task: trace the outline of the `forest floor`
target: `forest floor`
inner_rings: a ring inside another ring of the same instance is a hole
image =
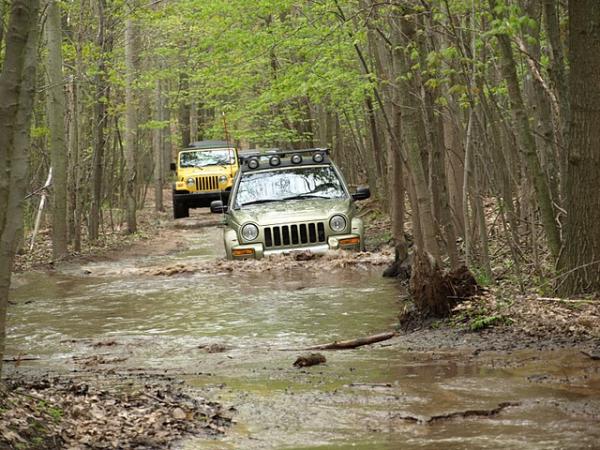
[[[169,448],[172,443],[189,434],[217,434],[225,432],[230,422],[218,403],[209,401],[182,387],[178,378],[149,376],[150,380],[128,384],[116,390],[96,381],[76,382],[58,378],[35,378],[8,379],[0,397],[0,448],[38,449],[81,448]],[[524,349],[549,351],[566,350],[579,353],[591,361],[600,359],[600,302],[584,299],[558,299],[539,295],[534,286],[524,291],[504,280],[487,286],[484,293],[457,306],[451,318],[397,326],[398,335],[388,344],[410,352],[459,351],[472,356],[499,352],[505,354]],[[201,274],[281,272],[299,270],[310,273],[382,270],[393,260],[388,219],[372,206],[363,210],[368,225],[367,252],[355,254],[332,254],[318,257],[301,253],[255,261],[230,262],[222,259],[189,263],[158,262],[137,267],[129,267],[126,275],[150,277],[171,277]],[[95,245],[86,245],[81,252],[71,254],[65,261],[72,265],[101,261],[118,261],[124,258],[167,255],[185,250],[187,242],[183,237],[187,230],[218,226],[221,217],[209,214],[195,215],[189,219],[172,221],[169,211],[159,214],[147,208],[140,213],[139,232],[132,236],[125,235],[120,227],[116,227]],[[15,272],[53,271],[58,262],[52,261],[49,232],[39,234],[34,252],[18,256]],[[406,298],[398,298],[398,314],[408,304]],[[110,266],[102,265],[103,276],[110,275]],[[85,265],[85,275],[98,276]],[[114,270],[123,276],[123,268],[116,264]],[[17,288],[23,281],[17,276],[14,281]]]

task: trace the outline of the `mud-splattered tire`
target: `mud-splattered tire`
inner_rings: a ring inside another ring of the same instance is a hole
[[[177,202],[175,199],[173,202],[173,208],[174,218],[177,219],[182,218],[189,217],[189,207],[181,202]]]

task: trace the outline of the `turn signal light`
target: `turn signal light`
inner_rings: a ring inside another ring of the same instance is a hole
[[[247,256],[254,255],[254,249],[248,249],[236,249],[232,250],[232,254],[234,257],[243,256]]]
[[[351,237],[353,238],[348,238],[339,240],[339,244],[342,246],[356,245],[360,244],[360,238],[358,237]]]

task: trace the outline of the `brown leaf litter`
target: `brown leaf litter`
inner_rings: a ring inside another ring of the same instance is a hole
[[[106,389],[71,380],[43,379],[32,382],[17,382],[0,390],[0,448],[11,448],[44,450],[65,449],[129,449],[144,450],[172,448],[174,443],[188,435],[216,435],[224,433],[232,420],[223,416],[221,405],[191,395],[182,388],[169,384],[148,384],[141,386],[130,383],[119,388]]]

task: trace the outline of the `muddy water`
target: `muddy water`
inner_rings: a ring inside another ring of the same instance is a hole
[[[231,413],[237,423],[224,439],[210,440],[191,439],[181,444],[182,449],[347,449],[574,448],[600,448],[600,365],[575,351],[490,353],[474,356],[472,350],[444,351],[442,341],[438,351],[414,352],[399,339],[349,351],[326,352],[327,364],[304,369],[291,367],[304,346],[378,332],[393,327],[400,292],[395,283],[381,278],[377,272],[357,271],[315,274],[270,271],[262,276],[248,274],[192,275],[168,277],[143,277],[134,269],[191,260],[207,260],[222,257],[217,227],[185,230],[183,250],[164,257],[148,256],[66,267],[51,275],[36,273],[19,276],[11,300],[8,354],[40,357],[6,369],[10,373],[55,373],[86,377],[93,373],[114,377],[144,374],[175,376],[207,396],[235,408]],[[503,402],[514,403],[492,416],[457,417],[426,423],[429,417],[457,412],[494,410]],[[222,351],[209,353],[206,348]]]

